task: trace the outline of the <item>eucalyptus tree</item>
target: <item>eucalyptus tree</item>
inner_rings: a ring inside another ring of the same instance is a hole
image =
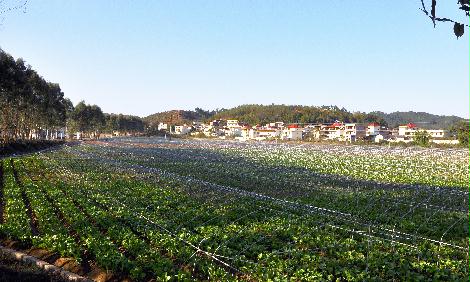
[[[99,136],[104,128],[105,124],[105,117],[100,107],[96,105],[89,105],[82,101],[77,104],[73,110],[70,115],[70,119],[68,123],[72,131],[79,132],[94,138]]]
[[[47,81],[28,65],[20,58],[16,60],[9,54],[0,49],[0,136],[1,142],[8,142],[20,139],[26,139],[46,137],[50,137],[53,131],[65,126],[67,102],[59,85]]]
[[[140,133],[144,131],[144,122],[141,118],[137,116],[118,114],[105,114],[105,132],[112,133],[116,131],[120,134],[125,133],[132,133],[130,134]]]

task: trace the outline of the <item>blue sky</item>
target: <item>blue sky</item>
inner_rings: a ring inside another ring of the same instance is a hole
[[[469,116],[469,44],[468,29],[463,37],[456,41],[451,24],[439,23],[435,29],[419,9],[420,0],[384,1],[304,1],[244,0],[133,1],[129,0],[97,1],[30,0],[25,10],[4,13],[0,30],[0,47],[16,57],[22,57],[47,79],[59,83],[66,95],[75,103],[81,100],[98,105],[106,112],[125,113],[143,116],[163,110],[204,108],[208,109],[225,108],[247,103],[272,104],[337,105],[352,111],[423,111],[438,114]],[[440,0],[436,14],[461,20],[454,2]],[[16,0],[6,0],[4,5],[15,4]]]

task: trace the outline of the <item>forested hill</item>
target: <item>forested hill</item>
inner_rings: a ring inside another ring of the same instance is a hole
[[[344,108],[340,108],[336,106],[322,106],[284,105],[269,105],[247,104],[228,109],[224,109],[212,111],[207,111],[197,108],[193,111],[177,110],[163,112],[154,114],[143,119],[150,124],[155,124],[159,122],[165,122],[171,124],[191,123],[193,121],[207,121],[217,119],[237,119],[241,121],[252,125],[280,121],[288,123],[331,123],[337,120],[345,122],[378,122],[383,125],[387,125],[392,128],[396,127],[401,124],[414,123],[423,128],[432,129],[448,129],[465,119],[455,116],[443,116],[431,114],[423,112],[400,112],[386,113],[378,111],[368,113],[358,112],[350,112]]]
[[[210,119],[213,115],[213,112],[208,112],[198,108],[194,111],[178,110],[174,110],[157,113],[148,116],[144,118],[144,121],[150,124],[156,124],[160,122],[164,122],[170,124],[177,124],[190,123],[193,121],[201,121]]]
[[[382,118],[387,122],[390,127],[395,127],[401,124],[406,124],[410,122],[417,124],[420,127],[430,129],[448,129],[450,128],[459,122],[466,120],[462,118],[455,116],[436,115],[423,112],[415,112],[411,111],[405,112],[398,112],[386,113],[377,111],[370,113],[378,116]]]
[[[171,124],[182,123],[189,123],[194,120],[207,121],[215,119],[237,119],[241,121],[252,125],[280,121],[288,123],[331,123],[337,120],[348,122],[378,122],[385,125],[384,120],[377,116],[364,113],[352,113],[343,108],[335,106],[324,106],[320,107],[295,105],[262,105],[251,104],[247,105],[242,105],[234,108],[211,111],[205,111],[198,108],[194,111],[169,111],[151,115],[145,118],[145,121],[151,124],[159,122],[166,122]]]
[[[318,107],[314,106],[292,105],[242,105],[231,109],[220,111],[212,117],[215,119],[227,119],[231,118],[252,124],[262,124],[270,122],[282,121],[288,123],[332,123],[338,120],[346,122],[378,122],[384,124],[383,120],[377,116],[359,112],[352,113],[343,108],[340,108],[336,106],[324,106]]]

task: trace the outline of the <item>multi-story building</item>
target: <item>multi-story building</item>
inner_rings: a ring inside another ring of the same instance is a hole
[[[366,136],[374,136],[380,134],[380,132],[381,128],[379,123],[373,122],[374,123],[369,123],[366,130]]]
[[[262,140],[268,139],[279,138],[281,134],[281,130],[279,129],[256,128],[251,128],[249,131],[249,139]]]
[[[327,140],[341,140],[345,127],[344,129],[344,124],[338,121],[336,121],[336,122],[330,125],[322,125],[320,128],[320,139]]]
[[[174,130],[174,134],[184,135],[189,133],[192,129],[192,127],[185,124],[183,125],[176,125]]]
[[[320,133],[322,125],[320,124],[307,124],[303,129],[303,139],[311,141],[316,140],[320,140],[321,136]]]
[[[411,123],[406,124],[408,125],[400,125],[398,128],[398,136],[404,137],[406,138],[410,138],[415,134],[418,129],[418,128],[415,124]]]
[[[166,130],[164,131],[168,130],[169,127],[167,123],[161,122],[160,122],[157,127],[157,128],[160,132],[160,130]]]
[[[357,140],[363,139],[366,135],[366,126],[362,124],[354,123],[346,123],[344,126],[344,134],[342,139],[345,141],[351,142],[355,142]]]
[[[402,125],[398,127],[398,134],[397,139],[401,141],[411,141],[413,137],[417,132],[421,132],[425,131],[429,135],[431,139],[441,139],[448,138],[449,136],[448,131],[441,129],[426,129],[418,128],[415,124],[411,123],[406,124],[408,125]]]
[[[303,128],[302,128],[297,125],[289,125],[288,127],[282,130],[282,132],[281,139],[286,140],[302,140],[303,134]]]

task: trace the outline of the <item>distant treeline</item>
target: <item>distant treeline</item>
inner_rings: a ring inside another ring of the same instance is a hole
[[[429,129],[450,129],[459,123],[465,121],[462,117],[452,116],[437,115],[431,114],[424,112],[415,112],[411,111],[405,112],[399,112],[385,113],[378,111],[370,113],[381,117],[388,123],[390,127],[396,127],[402,124],[406,124],[411,122],[417,124],[419,127]]]
[[[344,108],[340,108],[336,106],[322,106],[318,107],[314,106],[290,105],[262,105],[251,104],[247,105],[243,105],[230,109],[220,111],[212,116],[212,119],[236,119],[253,125],[258,124],[262,124],[279,121],[287,123],[332,123],[338,120],[344,122],[355,122],[359,123],[370,122],[376,122],[382,125],[387,125],[386,121],[382,118],[376,115],[359,112],[351,113]]]
[[[253,125],[281,121],[287,123],[332,123],[337,120],[345,122],[377,122],[382,125],[388,125],[384,119],[376,115],[359,112],[352,113],[343,108],[335,106],[324,106],[318,107],[312,106],[290,105],[264,105],[248,104],[229,109],[218,109],[214,111],[207,111],[197,108],[193,111],[171,111],[154,114],[143,119],[151,125],[155,125],[159,122],[167,122],[171,124],[188,123],[195,120],[206,121],[217,119],[237,119],[241,122],[247,123]]]
[[[209,121],[213,119],[215,114],[221,111],[223,111],[226,109],[209,111],[198,108],[197,107],[194,111],[186,110],[174,110],[156,113],[148,116],[144,118],[145,122],[152,126],[156,126],[159,122],[163,122],[174,125],[179,124],[190,124],[194,121]]]
[[[68,115],[67,124],[69,133],[80,132],[89,137],[99,137],[103,133],[112,133],[116,132],[123,133],[136,133],[144,131],[144,122],[140,117],[120,114],[111,114],[103,113],[100,107],[96,105],[89,105],[82,101],[76,105]]]
[[[368,113],[362,112],[350,112],[344,108],[340,108],[336,106],[322,106],[318,107],[314,106],[290,105],[263,105],[249,104],[239,106],[229,109],[220,109],[209,111],[197,108],[193,111],[181,110],[176,110],[158,113],[149,116],[143,119],[152,127],[161,122],[165,122],[171,124],[181,124],[185,123],[189,124],[193,121],[208,121],[216,119],[237,119],[241,122],[247,123],[253,125],[281,121],[288,123],[332,123],[338,120],[344,122],[352,122],[363,123],[376,122],[381,125],[393,128],[403,124],[416,123],[419,127],[427,129],[445,129],[452,130],[461,123],[469,122],[468,120],[455,116],[442,116],[421,112],[394,112],[389,114],[377,111]]]

